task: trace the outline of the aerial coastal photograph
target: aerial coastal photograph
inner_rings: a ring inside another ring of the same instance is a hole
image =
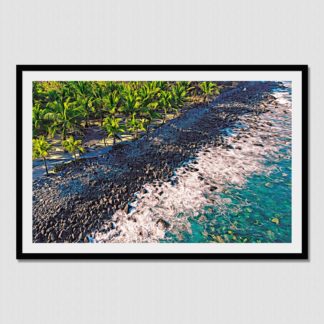
[[[208,243],[291,243],[292,215],[291,200],[292,178],[291,150],[292,124],[292,81],[284,81],[196,81],[33,81],[32,123],[33,151],[32,235],[34,243]]]

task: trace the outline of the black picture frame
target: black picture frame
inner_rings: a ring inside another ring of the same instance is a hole
[[[84,259],[129,259],[158,260],[162,259],[177,260],[189,259],[194,260],[212,260],[216,259],[231,260],[247,259],[254,260],[307,260],[309,256],[308,197],[308,96],[308,65],[16,65],[16,152],[17,156],[16,165],[16,259],[22,260],[31,259],[37,260],[52,259],[63,259],[67,260]],[[23,103],[23,72],[27,71],[297,71],[302,73],[302,147],[302,249],[301,253],[189,253],[115,253],[111,254],[103,253],[23,253],[23,246],[23,160],[23,119],[22,115]]]

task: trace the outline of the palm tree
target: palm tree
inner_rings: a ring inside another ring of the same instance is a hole
[[[199,83],[199,87],[203,93],[204,99],[205,102],[209,102],[209,100],[213,95],[217,95],[219,94],[219,90],[217,84],[212,82],[206,81]]]
[[[167,90],[168,86],[168,82],[166,81],[156,81],[156,86],[161,90]]]
[[[157,94],[160,90],[160,89],[159,85],[164,86],[158,81],[147,81],[149,82],[145,82],[144,86],[142,87],[147,88],[147,92],[149,93],[150,97],[152,97]]]
[[[104,82],[94,82],[92,85],[93,104],[95,108],[96,116],[98,116],[100,120],[100,124],[102,125],[104,116],[104,106],[105,106],[104,102],[106,93],[105,84]]]
[[[46,158],[49,154],[49,149],[50,151],[51,145],[45,140],[44,136],[41,136],[37,139],[33,139],[33,159],[43,158],[41,159],[43,159],[46,171],[46,175],[48,175],[47,161]]]
[[[148,134],[149,130],[149,126],[153,120],[160,117],[160,115],[157,111],[158,105],[159,107],[159,102],[158,98],[160,95],[160,89],[157,85],[157,81],[152,81],[144,84],[138,91],[138,98],[140,109],[138,115],[144,118],[145,121],[143,125],[146,130]]]
[[[107,108],[110,115],[115,116],[118,110],[119,105],[120,101],[120,97],[116,89],[114,91],[109,93],[105,98],[104,103],[106,108]]]
[[[171,90],[172,96],[172,107],[176,110],[177,114],[179,110],[183,106],[186,100],[187,96],[187,92],[186,87],[179,82],[177,82],[172,86]]]
[[[93,96],[92,98],[91,83],[88,81],[78,81],[73,83],[74,91],[76,95],[76,103],[83,109],[85,118],[85,127],[88,127],[89,125],[90,116],[91,112],[95,112],[92,104]]]
[[[160,92],[159,105],[163,110],[163,123],[165,123],[167,115],[172,106],[172,94],[170,91],[166,90],[163,90]]]
[[[70,98],[65,99],[63,92],[54,102],[49,102],[47,105],[47,111],[44,115],[44,119],[51,122],[48,131],[51,136],[54,136],[57,131],[60,130],[62,138],[62,140],[65,140],[68,131],[78,128],[80,128],[80,123],[81,119],[84,115],[84,110],[80,107],[76,107],[74,102],[70,102]]]
[[[82,141],[80,140],[75,140],[73,136],[70,136],[69,138],[63,141],[62,142],[63,147],[71,154],[73,155],[75,161],[76,163],[76,153],[80,153],[79,154],[84,152],[84,148],[82,146]]]
[[[91,97],[78,97],[77,101],[76,102],[83,111],[83,115],[85,118],[85,127],[89,127],[90,123],[90,115],[94,110],[92,103]]]
[[[148,85],[148,83],[146,83],[141,87],[139,88],[136,94],[137,94],[137,99],[139,102],[139,106],[142,108],[147,106],[150,102],[154,95],[154,93],[150,88]]]
[[[179,83],[182,87],[183,86],[187,93],[191,92],[191,91],[196,88],[193,86],[192,85],[192,81],[179,81]]]
[[[112,81],[106,81],[102,83],[104,83],[105,91],[106,93],[113,92],[115,91],[120,92],[122,91],[124,87],[123,83]]]
[[[33,103],[35,106],[36,102],[43,101],[45,101],[48,94],[47,91],[44,90],[44,82],[37,81],[33,81]]]
[[[46,110],[42,108],[39,102],[36,102],[32,109],[32,117],[33,129],[33,133],[42,133],[45,129],[44,121],[44,117],[46,113]]]
[[[125,129],[123,125],[122,125],[119,123],[123,120],[121,118],[117,118],[113,116],[111,117],[107,117],[104,119],[102,128],[104,129],[107,134],[108,137],[112,137],[113,139],[113,145],[117,144],[116,143],[116,139],[121,139],[121,133],[124,133]],[[104,137],[104,143],[106,146],[106,142]]]
[[[159,103],[158,101],[154,101],[147,105],[147,107],[143,107],[141,110],[141,115],[144,119],[145,121],[143,125],[146,130],[147,133],[149,133],[149,126],[153,121],[154,120],[161,117],[161,116],[157,110]]]
[[[63,87],[62,87],[61,91],[56,89],[52,89],[47,92],[47,100],[48,102],[52,102],[60,100],[60,96],[61,98],[62,94],[64,98],[67,93],[67,89]]]
[[[133,113],[137,113],[139,112],[140,104],[140,98],[137,91],[132,89],[130,85],[126,85],[122,91],[122,101],[120,109],[120,111],[124,113],[126,117],[131,117]]]
[[[131,117],[132,118],[127,119],[127,126],[128,130],[132,133],[134,133],[135,139],[137,139],[140,131],[145,131],[147,126],[144,118],[138,118],[134,112]]]

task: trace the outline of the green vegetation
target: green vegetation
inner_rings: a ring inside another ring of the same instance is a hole
[[[70,136],[69,138],[63,141],[62,142],[63,147],[70,153],[73,155],[75,162],[76,160],[76,153],[83,153],[84,151],[83,147],[81,146],[82,142],[81,140],[75,140],[73,136]]]
[[[112,137],[113,139],[113,145],[117,144],[116,143],[116,139],[121,139],[120,134],[124,132],[125,130],[123,126],[120,123],[122,119],[121,118],[117,118],[113,116],[111,117],[106,117],[104,120],[102,129],[103,128],[106,132],[108,137]],[[106,146],[106,141],[105,144]]]
[[[209,101],[212,97],[212,96],[220,94],[219,93],[219,89],[217,85],[218,84],[216,84],[212,82],[205,81],[200,83],[199,88],[202,90],[204,98],[206,102],[210,102]]]
[[[82,152],[82,139],[87,128],[95,125],[100,126],[106,133],[104,140],[105,146],[107,137],[113,139],[113,145],[125,134],[135,139],[149,132],[152,126],[164,123],[175,115],[179,115],[180,111],[185,107],[189,107],[191,103],[202,102],[201,97],[207,102],[220,93],[216,82],[193,82],[183,81],[179,82],[155,81],[122,82],[102,81],[40,81],[33,83],[33,144],[34,158],[43,158],[45,165],[51,147],[44,144],[53,138],[60,139],[62,146],[76,158],[76,152]]]
[[[41,159],[43,159],[46,171],[47,176],[48,174],[48,170],[47,166],[46,157],[48,156],[51,145],[45,140],[44,136],[41,136],[37,139],[33,139],[33,159],[43,158]]]

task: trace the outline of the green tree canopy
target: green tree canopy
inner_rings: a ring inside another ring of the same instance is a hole
[[[49,150],[51,149],[51,145],[45,140],[44,136],[41,136],[37,139],[33,139],[33,159],[34,159],[42,158],[43,159],[46,171],[47,176],[48,175],[48,171],[46,159],[47,158],[49,154]]]
[[[113,139],[113,145],[117,144],[116,143],[116,139],[121,139],[121,133],[124,133],[125,131],[125,127],[122,125],[121,124],[122,119],[121,118],[117,118],[113,116],[111,117],[106,117],[104,120],[102,128],[104,129],[107,134],[108,137],[112,137]]]
[[[79,153],[79,154],[84,152],[84,148],[82,146],[82,141],[80,140],[75,140],[73,136],[70,136],[70,137],[63,141],[62,142],[63,147],[70,153],[72,154],[76,162],[76,154]]]

